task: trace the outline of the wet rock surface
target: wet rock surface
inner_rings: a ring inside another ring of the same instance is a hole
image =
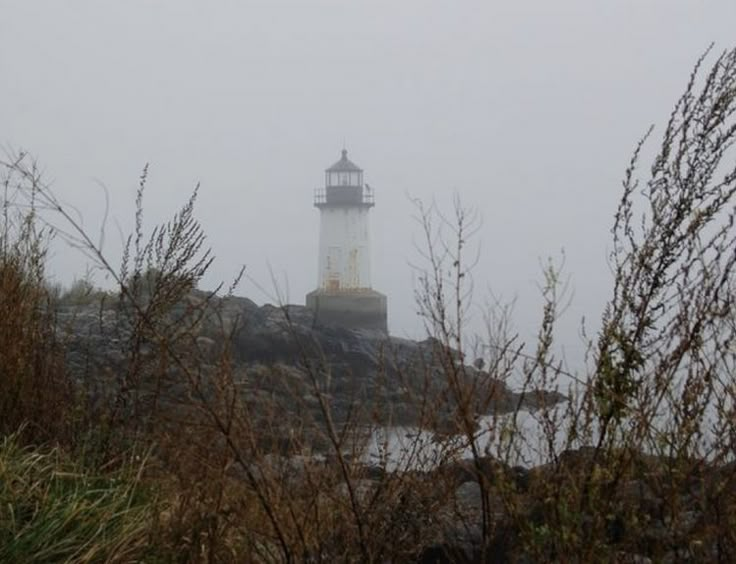
[[[475,562],[530,562],[593,561],[643,564],[649,562],[734,562],[733,544],[723,541],[722,514],[736,502],[736,482],[733,475],[727,475],[727,465],[702,468],[701,477],[696,466],[685,469],[680,461],[665,457],[638,454],[630,475],[620,481],[613,477],[591,488],[588,503],[580,503],[580,496],[589,472],[597,473],[595,465],[589,466],[593,449],[583,448],[562,452],[560,466],[548,465],[526,470],[486,458],[475,463],[465,460],[451,463],[430,473],[428,480],[448,480],[456,486],[452,495],[447,498],[435,524],[435,542],[428,544],[419,561],[428,563]],[[574,555],[589,550],[587,559],[571,558],[563,553],[567,542],[569,547],[577,546]],[[483,532],[485,510],[485,540]]]

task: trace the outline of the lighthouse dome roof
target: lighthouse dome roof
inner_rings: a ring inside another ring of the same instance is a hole
[[[343,148],[341,159],[331,166],[325,170],[328,172],[362,172],[362,169],[348,159],[347,154],[347,150]]]

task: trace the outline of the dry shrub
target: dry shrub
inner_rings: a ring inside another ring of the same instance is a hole
[[[63,353],[54,331],[54,317],[50,294],[43,274],[48,234],[38,226],[35,208],[19,213],[13,202],[13,196],[22,180],[10,168],[0,181],[5,194],[0,221],[0,433],[12,433],[23,426],[23,436],[29,440],[65,440],[69,438],[68,429],[69,418],[74,415],[72,390],[64,368]]]

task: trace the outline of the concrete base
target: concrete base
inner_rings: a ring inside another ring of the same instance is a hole
[[[315,324],[325,326],[338,326],[353,329],[369,329],[382,331],[387,333],[387,297],[381,293],[371,290],[332,292],[321,290],[316,290],[306,295],[306,306],[314,312]]]

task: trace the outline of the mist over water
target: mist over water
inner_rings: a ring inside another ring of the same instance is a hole
[[[519,410],[517,414],[492,415],[481,417],[478,422],[478,431],[475,436],[476,446],[480,455],[502,460],[509,465],[530,468],[551,462],[564,451],[595,446],[600,434],[596,425],[588,439],[580,437],[568,444],[570,419],[566,411],[568,406],[563,403],[550,409],[548,415],[540,411]],[[397,427],[375,429],[365,447],[363,459],[366,463],[383,467],[390,471],[422,470],[428,472],[448,462],[473,459],[473,453],[466,438],[461,435],[440,437],[429,431],[414,427]],[[697,443],[701,453],[714,453],[713,446],[717,438],[709,425],[715,424],[720,416],[712,405],[705,415],[702,435]],[[671,415],[662,410],[651,420],[652,434],[665,433],[674,425]],[[647,454],[669,456],[673,455],[662,442],[655,450],[651,444],[643,451]],[[512,445],[502,439],[503,429],[514,429],[514,437]],[[545,425],[545,416],[557,422],[554,426]]]

